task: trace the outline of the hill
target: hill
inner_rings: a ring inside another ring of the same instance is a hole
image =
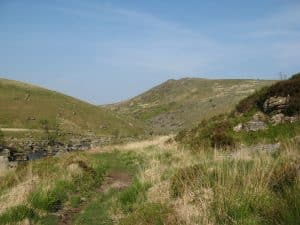
[[[196,150],[203,148],[232,148],[242,144],[251,145],[261,143],[265,143],[272,144],[277,143],[297,137],[300,133],[300,74],[296,74],[288,80],[280,81],[269,87],[266,87],[245,98],[238,103],[233,111],[229,114],[224,114],[216,116],[208,120],[203,121],[192,129],[187,129],[182,131],[176,136],[176,140],[184,145]]]
[[[219,115],[207,120],[190,130],[181,131],[173,140],[173,135],[155,137],[140,141],[91,149],[91,151],[69,152],[60,157],[49,157],[20,164],[14,169],[0,166],[0,202],[6,204],[0,204],[0,224],[47,224],[51,225],[62,224],[82,224],[155,225],[159,224],[172,225],[191,225],[200,224],[233,225],[237,224],[250,225],[299,224],[300,198],[300,126],[299,121],[300,77],[297,75],[286,81],[282,81],[261,89],[239,102],[230,114]],[[244,143],[237,148],[238,141]]]
[[[39,87],[16,81],[4,79],[0,79],[0,126],[1,128],[36,129],[40,129],[42,121],[48,120],[49,125],[49,129],[55,129],[57,126],[64,131],[83,134],[86,133],[93,133],[99,135],[116,135],[116,134],[124,136],[137,134],[142,131],[142,126],[137,125],[136,121],[132,119],[123,117],[116,115],[107,109],[93,105],[66,95]]]
[[[222,112],[230,112],[240,100],[264,86],[270,85],[275,81],[259,80],[215,80],[196,78],[185,78],[178,80],[169,80],[161,85],[157,86],[142,94],[127,101],[121,102],[116,104],[108,105],[106,107],[122,115],[131,116],[144,122],[156,132],[176,132],[181,129],[191,127],[203,119],[209,118]]]

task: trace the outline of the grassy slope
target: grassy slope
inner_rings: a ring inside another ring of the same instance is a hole
[[[178,80],[170,80],[130,100],[106,106],[123,115],[129,115],[146,122],[156,131],[163,132],[178,131],[178,129],[187,128],[200,121],[220,113],[230,111],[238,101],[247,96],[263,86],[270,85],[274,81],[254,80],[212,80],[196,78],[185,78]]]
[[[131,135],[142,131],[141,130],[135,121],[127,118],[121,118],[110,111],[62,94],[42,88],[19,82],[5,79],[0,79],[0,127],[27,128],[41,128],[40,121],[43,120],[49,120],[50,128],[54,128],[57,124],[64,130],[79,133],[90,131],[100,135],[108,135],[117,133],[121,135]]]
[[[105,149],[110,153],[72,153],[60,158],[44,159],[19,168],[15,171],[0,173],[5,179],[0,179],[0,201],[6,201],[1,207],[11,205],[10,209],[3,210],[0,214],[0,224],[21,221],[25,218],[32,219],[33,224],[57,224],[56,215],[53,211],[57,210],[54,200],[59,200],[59,206],[74,207],[81,197],[86,197],[86,202],[80,213],[74,216],[72,224],[141,225],[194,225],[198,224],[213,225],[233,225],[237,224],[246,225],[294,225],[299,222],[300,198],[300,185],[297,170],[299,163],[299,144],[287,140],[288,145],[284,145],[277,154],[244,150],[230,153],[221,151],[213,152],[209,151],[195,152],[184,150],[173,144],[165,144],[166,137],[158,139],[109,148]],[[108,170],[132,171],[136,177],[132,183],[127,189],[120,191],[113,189],[106,193],[100,194],[97,190]],[[89,168],[80,173],[80,169],[73,166],[77,161]]]

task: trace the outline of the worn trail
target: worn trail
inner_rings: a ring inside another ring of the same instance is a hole
[[[94,194],[97,195],[102,194],[106,194],[110,189],[114,189],[120,191],[121,191],[129,187],[132,181],[132,176],[129,174],[125,172],[119,171],[113,171],[105,178],[101,186],[97,189],[96,190]],[[72,225],[73,219],[74,217],[87,207],[87,205],[91,202],[87,201],[82,202],[77,208],[69,208],[62,209],[59,213],[59,225]]]

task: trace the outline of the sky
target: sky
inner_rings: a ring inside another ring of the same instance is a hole
[[[105,104],[125,100],[169,79],[178,79],[184,77],[201,77],[215,79],[224,78],[279,79],[280,72],[290,75],[300,71],[300,0],[294,0],[169,0],[40,0],[0,0],[0,77],[28,82],[71,95],[94,104]]]

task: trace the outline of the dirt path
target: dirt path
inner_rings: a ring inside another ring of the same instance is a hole
[[[101,186],[95,191],[95,195],[108,193],[107,192],[111,189],[115,189],[119,191],[121,191],[129,187],[132,181],[132,178],[128,173],[119,171],[114,171],[109,174],[104,180]],[[72,219],[84,209],[90,202],[88,201],[84,201],[84,202],[80,204],[77,208],[66,208],[62,210],[58,213],[59,215],[59,221],[58,225],[72,225]]]

